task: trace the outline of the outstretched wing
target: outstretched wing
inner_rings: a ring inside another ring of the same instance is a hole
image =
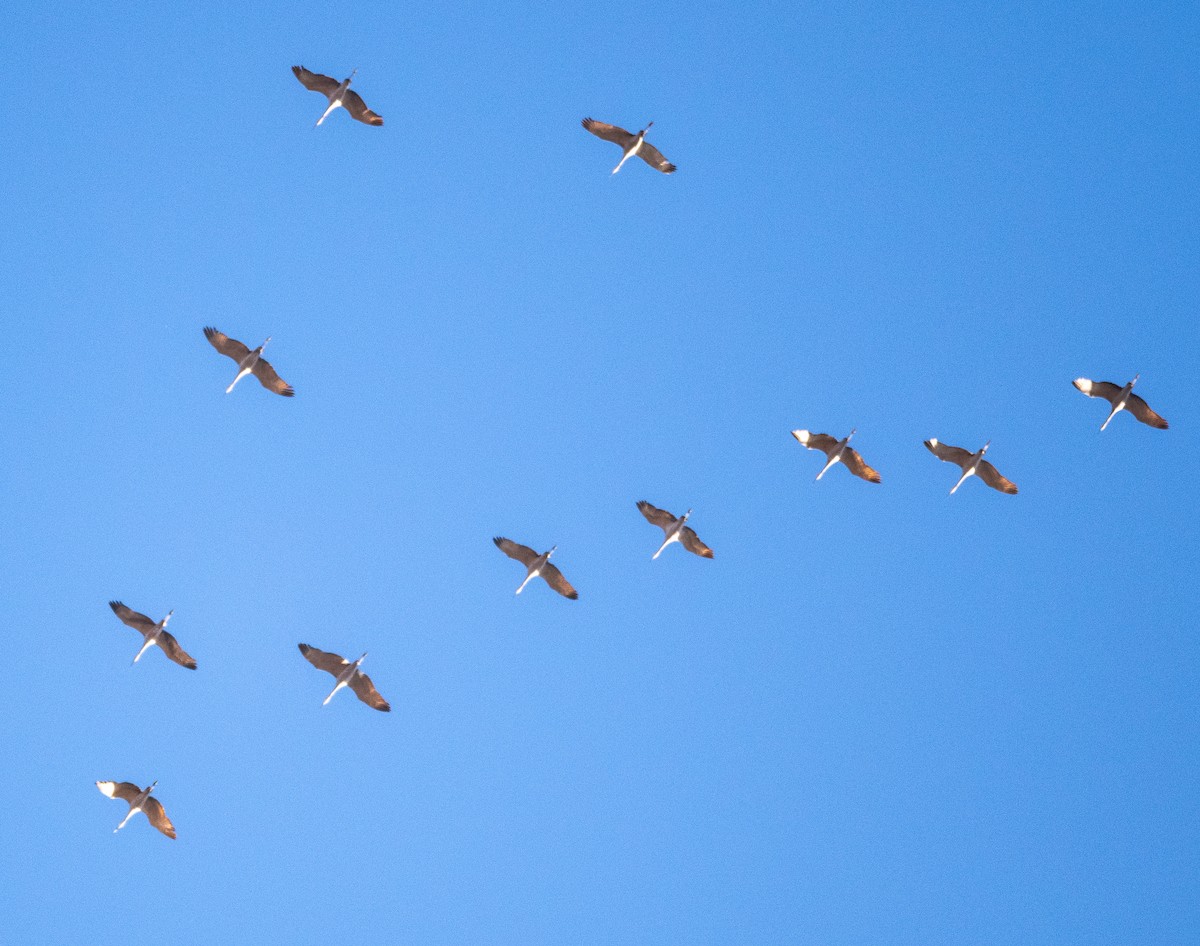
[[[520,562],[528,567],[539,555],[530,548],[503,537],[495,537],[493,540],[496,546],[509,557]]]
[[[974,455],[962,448],[940,443],[935,437],[924,442],[925,446],[936,456],[943,461],[955,463],[961,466]]]
[[[1101,397],[1113,403],[1123,388],[1115,384],[1108,382],[1096,382],[1080,377],[1072,382],[1077,389],[1089,397]]]
[[[302,66],[293,66],[292,70],[296,77],[307,89],[319,92],[327,97],[335,91],[342,84],[331,77],[313,72]]]
[[[664,173],[669,174],[673,173],[677,170],[676,166],[666,160],[664,156],[653,146],[643,139],[643,142],[638,151],[638,156],[652,167]]]
[[[144,634],[152,631],[157,627],[157,623],[151,620],[148,616],[134,611],[119,601],[109,601],[110,607],[122,622]]]
[[[1168,429],[1168,422],[1149,407],[1145,400],[1131,392],[1128,398],[1125,409],[1131,413],[1141,422],[1158,429]]]
[[[643,515],[649,522],[666,530],[670,528],[678,519],[670,513],[662,509],[656,507],[646,501],[638,501],[637,506]]]
[[[250,349],[240,341],[231,338],[214,328],[206,326],[203,331],[206,337],[217,351],[240,364],[250,354]]]
[[[628,150],[636,138],[635,135],[617,126],[594,120],[590,118],[584,118],[581,123],[584,128],[601,139],[618,144],[624,150]]]
[[[96,786],[102,793],[111,798],[118,798],[131,804],[137,796],[141,793],[141,789],[135,784],[127,782],[97,781]]]
[[[800,429],[791,431],[793,437],[807,448],[819,450],[826,454],[840,442],[835,438],[827,434],[813,433],[807,430]]]
[[[1007,494],[1018,494],[1018,487],[999,473],[995,466],[985,460],[981,460],[976,471],[977,475],[989,486]]]
[[[690,527],[685,526],[681,531],[680,538],[681,544],[688,550],[699,556],[711,559],[713,558],[713,551],[703,543],[698,537],[695,531]]]
[[[847,447],[842,454],[841,460],[853,474],[872,483],[881,483],[881,478],[879,473],[867,465],[858,452],[852,448]]]
[[[151,795],[145,801],[142,808],[151,824],[162,833],[172,839],[176,839],[176,832],[173,825],[167,816],[161,803]]]
[[[283,396],[290,397],[294,396],[294,391],[291,386],[281,379],[269,362],[260,357],[253,367],[252,372],[265,388]]]
[[[540,574],[554,590],[565,597],[574,600],[578,599],[578,594],[573,587],[564,577],[558,568],[548,562],[540,569]]]
[[[348,685],[356,694],[360,700],[376,710],[390,712],[391,708],[389,703],[381,696],[374,686],[369,676],[360,671],[353,675]]]
[[[313,666],[337,677],[349,662],[337,654],[322,651],[301,642],[298,646],[301,653]]]
[[[382,126],[384,122],[381,116],[369,109],[357,92],[348,89],[343,96],[342,104],[354,119],[372,126]]]
[[[168,657],[173,661],[189,669],[197,669],[196,661],[182,649],[175,637],[165,630],[162,630],[157,639],[158,643]]]

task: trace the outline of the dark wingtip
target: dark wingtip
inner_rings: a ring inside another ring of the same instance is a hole
[[[676,172],[677,168],[674,164],[667,164],[666,166],[661,168],[662,172],[668,174]]]
[[[494,544],[499,548],[504,540],[505,541],[504,537],[497,536],[493,538]]]
[[[573,592],[565,597],[572,600],[576,600],[580,597],[577,592]]]
[[[310,646],[305,643],[301,643],[297,645],[299,650],[302,654],[307,655],[308,650],[311,650]]]
[[[279,392],[282,396],[289,397],[294,397],[295,393],[293,389],[289,387],[283,391]]]
[[[193,661],[189,663],[183,664],[187,669],[193,670],[197,670],[197,662]]]

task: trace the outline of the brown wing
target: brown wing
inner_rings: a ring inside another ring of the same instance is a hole
[[[628,149],[636,139],[635,135],[617,126],[597,121],[590,118],[584,118],[581,124],[588,131],[604,140],[616,143],[624,150]]]
[[[157,627],[157,623],[151,620],[148,616],[134,611],[119,601],[109,601],[110,607],[123,623],[146,634]]]
[[[384,122],[381,116],[369,109],[357,92],[348,89],[343,97],[343,105],[354,119],[372,126],[382,126]]]
[[[314,73],[302,66],[293,66],[292,70],[296,77],[307,89],[329,96],[342,84],[331,77],[325,75]]]
[[[1018,487],[999,473],[997,469],[989,461],[981,460],[977,468],[976,473],[988,486],[1008,494],[1018,494]]]
[[[673,173],[677,170],[676,166],[667,161],[663,155],[654,147],[644,140],[638,151],[638,156],[651,166],[660,171],[667,174]]]
[[[802,429],[792,431],[793,437],[807,448],[819,450],[827,454],[839,443],[838,439],[826,434],[815,434]]]
[[[111,798],[119,798],[131,804],[136,797],[140,794],[141,790],[137,785],[128,782],[96,781],[96,786],[102,793]]]
[[[291,386],[282,380],[268,361],[260,357],[252,369],[252,373],[257,377],[265,388],[283,396],[290,397],[294,396],[294,391]]]
[[[320,650],[303,643],[297,645],[303,656],[315,667],[337,677],[349,662],[338,655]]]
[[[379,711],[390,712],[391,708],[389,703],[381,696],[374,686],[369,676],[360,671],[354,674],[348,684],[362,702]]]
[[[241,342],[231,338],[214,328],[206,326],[203,331],[206,337],[217,351],[240,364],[250,354],[250,349]]]
[[[690,527],[685,526],[681,532],[680,539],[681,544],[687,549],[695,554],[710,559],[714,558],[712,550],[703,543],[698,537],[695,531]]]
[[[1168,429],[1168,422],[1149,407],[1146,401],[1131,392],[1128,398],[1125,409],[1140,421],[1157,429]]]
[[[881,483],[881,478],[879,473],[867,465],[858,452],[852,448],[847,447],[842,454],[842,461],[853,474],[872,483]]]
[[[935,438],[924,442],[925,446],[941,460],[954,463],[961,466],[974,455],[962,448],[939,443]]]
[[[495,537],[493,540],[496,546],[509,557],[520,562],[528,567],[539,555],[534,550],[503,537]]]
[[[666,530],[670,528],[678,519],[667,511],[660,509],[645,501],[638,501],[637,506],[643,515],[649,522]]]
[[[1094,382],[1080,377],[1072,382],[1077,389],[1089,397],[1101,397],[1113,403],[1123,388],[1110,382]]]
[[[161,803],[151,795],[143,804],[143,811],[152,825],[162,833],[172,839],[176,839],[176,832],[173,825],[167,816]]]
[[[548,561],[540,570],[541,577],[558,593],[572,600],[578,599],[578,594],[573,587],[564,577],[558,568]]]
[[[197,669],[196,661],[182,649],[175,637],[164,629],[158,636],[157,642],[171,660],[189,669]]]

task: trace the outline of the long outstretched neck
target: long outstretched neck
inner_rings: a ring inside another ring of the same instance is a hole
[[[152,633],[154,634],[147,635],[141,648],[133,659],[132,664],[136,664],[144,653],[156,642],[157,637],[157,633]]]

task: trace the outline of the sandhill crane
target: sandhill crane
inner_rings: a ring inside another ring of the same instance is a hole
[[[713,559],[713,551],[703,543],[692,528],[685,525],[692,512],[690,508],[682,517],[678,517],[643,500],[637,502],[637,507],[648,521],[664,530],[665,540],[653,555],[652,560],[657,558],[667,546],[674,542],[679,542],[688,550],[701,557]]]
[[[1102,397],[1112,405],[1110,413],[1100,428],[1103,432],[1115,415],[1123,409],[1130,413],[1141,422],[1157,429],[1168,429],[1168,422],[1149,407],[1145,400],[1131,392],[1140,375],[1139,374],[1121,388],[1110,382],[1096,382],[1083,378],[1075,379],[1072,384],[1080,391],[1090,397]]]
[[[327,705],[333,697],[342,687],[349,686],[362,702],[379,711],[390,712],[391,708],[387,701],[379,694],[369,677],[358,669],[367,655],[366,652],[352,664],[339,655],[323,651],[301,642],[298,646],[303,656],[315,667],[336,677],[336,685],[321,705]]]
[[[973,454],[962,448],[942,444],[935,438],[923,442],[925,446],[941,460],[957,464],[964,471],[950,492],[951,496],[967,478],[976,474],[989,486],[999,491],[1009,494],[1015,494],[1019,491],[1016,485],[1001,475],[995,467],[983,458],[990,445],[990,440],[977,452]]]
[[[551,588],[568,599],[574,600],[578,599],[578,593],[565,578],[556,566],[549,561],[557,546],[539,555],[533,549],[503,537],[495,537],[493,540],[496,546],[509,557],[522,563],[527,569],[527,575],[515,592],[518,596],[528,583],[535,577],[542,577]]]
[[[623,149],[623,157],[611,173],[615,175],[630,157],[639,156],[652,167],[668,175],[676,171],[676,166],[667,161],[659,151],[643,139],[653,123],[653,121],[635,135],[617,126],[586,118],[581,121],[584,128],[601,139],[618,144]]]
[[[173,613],[173,609],[157,624],[145,615],[134,611],[119,601],[109,601],[110,607],[122,622],[143,634],[144,643],[131,663],[136,664],[145,651],[152,645],[157,644],[171,661],[194,671],[197,667],[196,661],[182,649],[175,637],[165,629]]]
[[[97,788],[107,797],[125,800],[130,806],[129,811],[113,833],[117,833],[139,811],[144,812],[152,825],[163,834],[172,839],[176,839],[176,832],[160,802],[150,794],[157,785],[157,780],[145,789],[140,789],[136,784],[127,782],[96,781]]]
[[[262,355],[262,351],[271,339],[269,336],[257,349],[251,350],[244,344],[211,327],[205,327],[203,331],[206,337],[217,351],[238,363],[238,373],[226,390],[227,394],[231,393],[237,383],[248,374],[252,373],[259,379],[262,386],[273,392],[286,397],[294,396],[294,389],[281,379],[270,364]]]
[[[840,461],[856,476],[873,483],[881,483],[881,477],[877,472],[866,464],[856,450],[847,445],[856,432],[853,428],[848,436],[840,440],[826,434],[817,434],[801,429],[791,431],[793,437],[808,449],[820,450],[826,455],[827,461],[815,478],[818,482],[829,468]]]
[[[374,126],[383,126],[382,117],[368,109],[361,97],[349,87],[357,68],[352,72],[350,76],[340,82],[328,76],[312,72],[301,66],[293,66],[292,71],[300,82],[308,89],[325,95],[329,101],[328,107],[315,124],[314,128],[322,124],[326,117],[338,107],[344,107],[353,118],[363,123]]]

